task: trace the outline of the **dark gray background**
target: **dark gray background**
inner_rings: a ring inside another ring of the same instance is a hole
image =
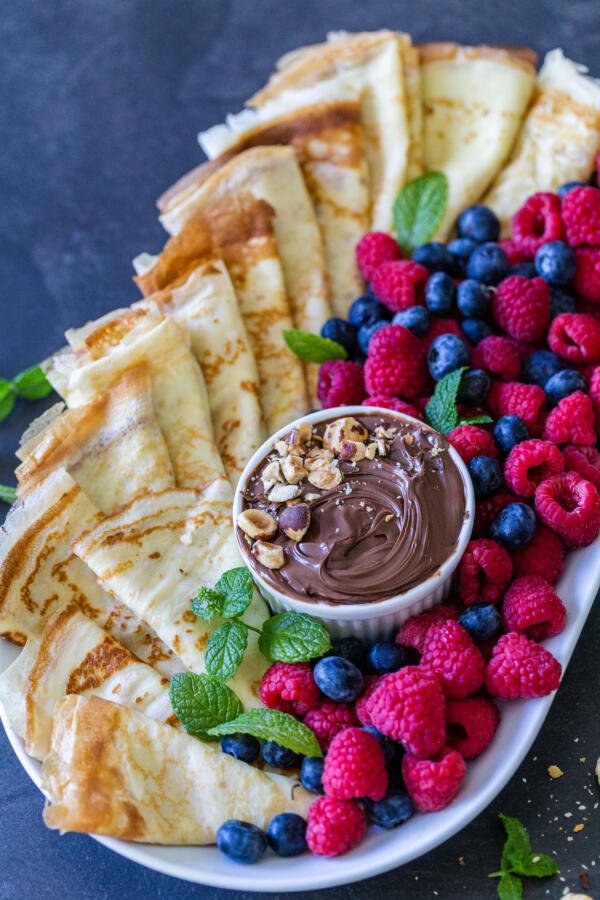
[[[543,53],[556,45],[600,72],[599,6],[596,0],[570,2],[505,0],[501,3],[428,0],[412,3],[297,0],[210,2],[110,0],[63,2],[15,0],[0,12],[2,85],[1,109],[0,375],[9,377],[61,346],[64,329],[136,299],[129,260],[142,249],[157,250],[165,237],[156,220],[154,200],[163,189],[201,158],[195,140],[197,131],[219,121],[264,82],[277,56],[298,45],[321,39],[329,28],[368,29],[384,26],[411,31],[417,41],[451,38],[465,42],[524,43]],[[394,872],[352,887],[294,896],[445,898],[493,898],[496,884],[485,877],[498,866],[503,838],[496,816],[499,811],[518,816],[530,828],[536,849],[557,853],[562,869],[561,879],[526,884],[526,897],[559,897],[566,885],[577,891],[580,873],[589,866],[592,896],[600,898],[600,859],[593,865],[600,846],[598,790],[592,771],[600,749],[597,670],[600,653],[600,608],[592,614],[548,720],[526,762],[500,797],[477,821],[439,849]],[[42,799],[16,761],[2,733],[0,740],[0,898],[74,898],[167,897],[172,899],[231,897],[229,892],[193,886],[142,869],[105,850],[87,837],[46,832],[41,820]],[[12,483],[13,454],[20,432],[42,404],[22,404],[0,427],[0,482]],[[566,774],[555,782],[546,773],[549,764],[558,764]],[[572,826],[580,821],[586,828],[573,835]]]

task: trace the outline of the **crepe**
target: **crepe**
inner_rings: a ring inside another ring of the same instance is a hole
[[[535,98],[527,117],[519,140],[509,163],[499,176],[484,202],[493,208],[501,220],[503,234],[509,234],[512,216],[528,197],[537,192],[556,191],[559,186],[570,181],[587,181],[594,169],[596,155],[600,150],[600,82],[586,76],[587,68],[564,57],[562,50],[556,49],[548,53],[538,76]]]
[[[234,818],[253,823],[265,830],[272,817],[282,812],[294,812],[305,816],[314,797],[302,788],[296,779],[262,771],[221,752],[218,745],[206,743],[157,722],[138,712],[96,697],[68,696],[57,708],[52,735],[52,749],[44,764],[42,787],[49,801],[44,811],[44,820],[50,828],[98,834],[146,843],[187,845],[214,844],[218,829],[224,821]]]
[[[179,724],[170,704],[167,680],[152,667],[143,662],[83,614],[73,603],[51,616],[39,638],[30,637],[17,660],[0,675],[0,699],[17,734],[24,740],[27,754],[42,761],[49,753],[53,713],[57,702],[67,694],[98,695],[119,704],[137,709],[151,718],[173,725]]]
[[[92,572],[72,553],[72,542],[86,529],[94,527],[101,517],[98,510],[64,469],[58,469],[12,507],[3,525],[0,543],[0,635],[22,646],[28,639],[40,636],[49,617],[61,608],[73,603],[136,655],[167,676],[183,669],[183,665],[155,634],[128,609],[103,591]]]
[[[302,364],[285,345],[282,332],[293,325],[272,223],[274,211],[265,201],[256,199],[250,192],[242,191],[230,197],[207,197],[202,207],[190,218],[181,232],[169,240],[151,268],[134,279],[145,296],[180,284],[201,261],[221,257],[231,276],[257,365],[260,382],[260,399],[269,432],[274,431],[305,413],[308,407]]]
[[[479,200],[492,183],[507,159],[519,132],[535,83],[534,56],[531,51],[483,46],[465,47],[450,43],[432,43],[421,47],[424,118],[424,160],[426,169],[444,172],[448,180],[448,202],[435,239],[444,240],[450,235],[460,211]]]
[[[127,370],[142,363],[149,366],[152,387],[152,401],[160,427],[168,447],[177,486],[202,488],[224,472],[223,465],[215,444],[206,389],[199,366],[190,349],[188,336],[172,319],[149,305],[145,308],[117,310],[81,328],[66,333],[73,352],[56,356],[45,367],[48,379],[72,408],[86,403],[111,386]]]
[[[213,585],[225,571],[240,566],[242,562],[236,546],[232,522],[232,492],[229,483],[223,477],[202,492],[173,490],[140,498],[113,516],[105,518],[75,543],[73,552],[89,566],[105,589],[116,597],[152,628],[189,669],[198,673],[205,671],[204,652],[207,641],[218,620],[207,623],[195,617],[191,610],[191,602],[202,584]],[[258,650],[257,635],[251,631],[243,662],[230,685],[247,707],[260,705],[258,688],[268,662]],[[254,600],[244,614],[244,621],[256,628],[260,627],[269,614],[265,603],[255,590]]]
[[[147,490],[164,490],[175,485],[169,452],[157,420],[152,403],[150,370],[145,363],[126,371],[113,385],[82,406],[63,411],[41,430],[29,431],[29,438],[21,446],[19,454],[23,461],[16,471],[19,497],[27,494],[55,470],[64,467],[100,510],[108,513]],[[124,465],[123,460],[130,460],[130,465]]]

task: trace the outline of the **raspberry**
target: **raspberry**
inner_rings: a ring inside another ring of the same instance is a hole
[[[459,565],[459,585],[460,595],[464,606],[470,606],[477,602],[497,604],[510,580],[512,575],[512,563],[508,552],[494,540],[486,538],[470,541],[462,558]]]
[[[486,668],[486,686],[489,693],[502,699],[527,699],[545,696],[558,688],[562,669],[561,665],[547,649],[522,635],[511,632],[500,637],[492,652],[492,656]]]
[[[582,477],[591,482],[600,493],[600,453],[595,447],[589,446],[579,446],[569,445],[562,450],[565,461],[565,467],[567,471],[575,471]]]
[[[528,257],[532,259],[541,245],[550,241],[564,240],[564,228],[561,216],[561,203],[559,198],[555,193],[543,192],[530,196],[520,210],[514,215],[512,223],[512,239],[516,246]]]
[[[547,581],[539,576],[524,576],[515,580],[505,595],[502,612],[505,631],[522,634],[534,641],[540,641],[558,634],[563,630],[566,620],[566,610],[562,601]]]
[[[344,729],[358,724],[358,719],[354,710],[350,705],[329,700],[323,700],[307,713],[304,718],[304,723],[313,730],[322,749],[327,750],[334,736]]]
[[[565,313],[558,316],[552,321],[548,334],[548,344],[555,353],[572,363],[595,363],[600,362],[600,322],[592,315],[580,313]]]
[[[600,246],[600,191],[592,187],[577,187],[570,190],[562,200],[562,216],[566,231],[567,241],[571,247],[579,247],[586,244]]]
[[[512,494],[506,492],[502,492],[494,495],[489,498],[476,499],[475,516],[473,534],[474,537],[481,537],[487,535],[492,522],[496,515],[509,504],[515,502],[517,498]]]
[[[364,400],[362,405],[379,407],[393,410],[418,419],[423,421],[423,415],[416,407],[396,397],[376,396],[372,397],[368,397]]]
[[[483,339],[473,351],[472,360],[473,367],[486,370],[498,376],[505,381],[514,381],[519,378],[521,370],[521,360],[517,349],[511,340],[505,337],[491,335]]]
[[[410,260],[398,260],[384,263],[378,267],[372,278],[372,288],[374,292],[384,305],[394,312],[406,309],[415,305],[423,305],[425,284],[429,276],[429,271],[423,266]]]
[[[360,723],[365,726],[373,726],[368,710],[368,706],[369,700],[379,682],[383,679],[374,675],[367,675],[364,679],[364,688],[363,693],[356,702],[355,707],[355,712]]]
[[[540,484],[535,493],[535,505],[539,518],[561,537],[566,546],[572,548],[587,546],[594,540],[600,529],[600,496],[592,483],[582,478],[575,472],[571,471],[550,478]]]
[[[366,702],[366,708],[374,726],[387,737],[402,742],[408,751],[421,758],[426,758],[442,749],[445,733],[445,702],[440,682],[434,674],[420,667],[407,666],[381,680]]]
[[[326,362],[320,366],[318,380],[318,398],[324,408],[328,408],[343,405],[352,405],[361,403],[365,395],[362,366],[353,362],[332,360]]]
[[[576,293],[585,299],[595,304],[600,303],[600,248],[592,247],[583,247],[575,250],[576,262],[576,273],[573,282],[573,287]]]
[[[466,764],[460,752],[445,746],[438,755],[432,759],[419,759],[410,753],[405,754],[402,763],[402,771],[407,791],[418,811],[423,812],[436,812],[449,805],[459,791],[466,772]]]
[[[262,678],[260,686],[260,697],[266,707],[299,716],[303,715],[316,706],[320,693],[313,677],[311,666],[307,663],[292,663],[276,662],[267,669]]]
[[[491,457],[498,457],[498,452],[495,443],[491,434],[484,429],[473,425],[460,425],[452,430],[447,436],[450,443],[457,451],[466,464],[476,456],[481,455]]]
[[[340,732],[333,738],[326,756],[322,779],[326,794],[337,799],[369,798],[376,801],[382,799],[387,791],[388,779],[382,748],[378,740],[371,734],[358,727],[349,727]]]
[[[348,800],[340,800],[324,796],[314,801],[309,809],[306,833],[306,840],[309,848],[315,855],[333,857],[343,854],[358,844],[362,839],[366,830],[366,820],[364,811],[359,804]]]
[[[545,336],[550,319],[550,288],[542,278],[529,279],[519,275],[512,275],[500,282],[493,298],[492,305],[494,316],[498,324],[509,336],[518,340],[535,343]]]
[[[426,636],[420,665],[434,672],[439,678],[446,697],[450,699],[462,699],[473,693],[484,683],[484,659],[467,632],[459,623],[450,620],[432,625]]]
[[[355,254],[358,267],[366,281],[371,281],[376,271],[383,263],[402,258],[401,249],[394,239],[387,233],[374,231],[364,235],[356,245]]]
[[[453,319],[439,318],[435,317],[426,335],[420,339],[424,350],[427,351],[435,339],[443,334],[453,334],[458,337],[464,337],[460,327],[457,321]]]
[[[397,643],[403,646],[415,648],[418,652],[422,653],[426,636],[431,626],[435,623],[458,619],[458,610],[454,607],[446,605],[439,605],[431,610],[409,618],[401,627],[395,639]]]
[[[492,739],[500,720],[500,715],[496,706],[491,700],[485,697],[476,697],[467,699],[449,701],[446,706],[447,731],[446,744],[456,750],[466,759],[472,759],[482,753]]]
[[[495,383],[491,389],[487,399],[488,405],[496,419],[507,415],[515,415],[522,419],[530,434],[540,434],[542,427],[541,420],[545,402],[545,394],[542,388],[537,385],[523,384],[519,382]]]
[[[589,396],[581,391],[576,391],[560,400],[556,407],[550,412],[546,420],[543,435],[544,439],[559,444],[571,443],[581,445],[592,445],[596,444],[595,419],[595,413],[593,403]]]
[[[589,395],[593,402],[597,421],[597,425],[600,429],[600,366],[593,367],[589,375]]]
[[[532,497],[537,486],[545,479],[564,471],[564,459],[559,449],[551,441],[536,439],[530,439],[515,445],[510,452],[505,463],[504,476],[507,486],[516,494],[521,497]]]
[[[536,533],[531,541],[525,547],[515,550],[512,556],[514,573],[515,577],[534,575],[539,575],[553,585],[557,582],[563,568],[564,560],[564,551],[562,543],[556,534],[544,525],[539,524]]]
[[[520,263],[527,262],[531,259],[527,255],[520,250],[516,243],[511,239],[500,240],[499,243],[507,256],[508,262],[511,267]]]
[[[371,339],[369,346],[369,356],[364,367],[365,381],[369,395],[383,394],[389,396],[401,395],[407,397],[412,397],[420,393],[426,384],[427,374],[424,355],[419,340],[407,329],[399,325],[389,325],[378,330]]]

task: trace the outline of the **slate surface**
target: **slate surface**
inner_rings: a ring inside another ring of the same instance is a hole
[[[129,260],[142,249],[157,250],[164,236],[156,220],[154,200],[162,190],[201,158],[194,139],[197,131],[219,121],[265,80],[276,57],[295,46],[321,39],[327,29],[393,27],[410,31],[418,41],[450,37],[465,42],[527,43],[542,53],[556,45],[600,74],[597,2],[579,0],[559,8],[555,2],[439,2],[423,0],[419,3],[270,0],[215,2],[92,0],[69,2],[17,0],[3,7],[0,25],[3,76],[0,231],[0,375],[9,376],[61,346],[63,330],[135,299]],[[592,771],[600,749],[597,671],[600,654],[600,608],[590,618],[553,709],[526,763],[494,804],[456,838],[412,864],[365,883],[296,897],[367,898],[494,897],[496,888],[485,876],[498,865],[502,835],[495,815],[500,811],[519,816],[533,833],[536,849],[555,851],[563,869],[561,879],[527,884],[526,897],[559,897],[567,885],[577,892],[580,873],[589,867],[592,897],[600,897],[598,791]],[[2,734],[0,738],[0,899],[21,898],[203,898],[233,897],[232,893],[189,885],[137,867],[82,836],[60,836],[46,831],[41,821],[42,799],[20,767]],[[17,437],[42,404],[21,404],[0,429],[0,483],[10,481]],[[546,772],[548,764],[558,764],[566,775],[553,782]],[[571,828],[580,821],[586,828],[574,835]]]

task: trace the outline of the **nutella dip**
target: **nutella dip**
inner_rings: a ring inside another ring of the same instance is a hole
[[[315,424],[301,423],[273,445],[273,450],[249,477],[243,491],[243,503],[236,525],[248,566],[273,588],[294,599],[342,604],[372,603],[403,593],[433,575],[454,551],[467,513],[465,491],[460,471],[450,456],[447,440],[424,424],[385,414],[366,414],[357,418],[343,417]]]

